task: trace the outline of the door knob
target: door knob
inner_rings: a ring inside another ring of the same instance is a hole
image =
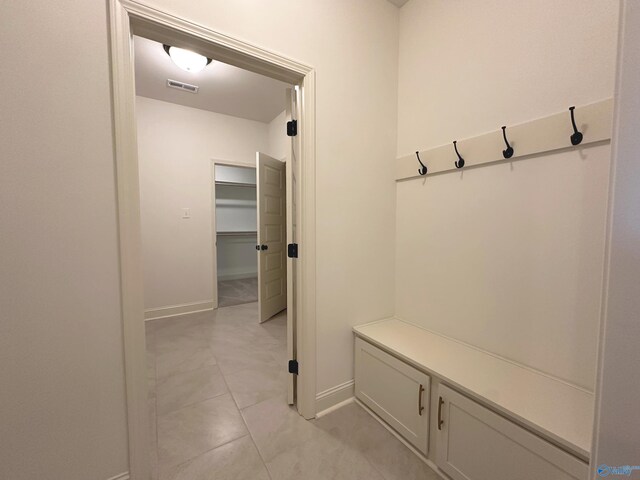
[[[255,249],[259,251],[261,246],[259,245],[257,245],[256,244]]]
[[[263,250],[268,250],[268,245],[261,244],[263,245],[260,246],[260,250],[265,251]]]

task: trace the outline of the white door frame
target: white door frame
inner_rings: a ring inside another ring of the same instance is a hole
[[[210,190],[211,198],[210,204],[212,209],[211,220],[212,242],[212,259],[213,281],[212,287],[213,309],[217,309],[219,305],[218,293],[217,256],[217,240],[216,217],[216,196],[215,173],[215,165],[224,165],[245,168],[256,168],[256,166],[248,162],[228,160],[211,159],[211,172],[210,174],[211,186]]]
[[[118,214],[120,270],[129,451],[130,475],[132,480],[147,480],[149,472],[148,437],[148,417],[140,217],[134,80],[133,33],[184,48],[194,48],[210,57],[299,86],[301,90],[301,115],[299,120],[302,149],[300,175],[301,202],[300,252],[298,260],[301,272],[298,311],[298,354],[299,370],[297,393],[298,409],[305,418],[313,418],[315,414],[316,352],[316,303],[315,286],[316,281],[315,234],[315,70],[311,67],[131,0],[109,0],[110,34]]]

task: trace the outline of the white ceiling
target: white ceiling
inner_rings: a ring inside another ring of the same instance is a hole
[[[401,7],[409,0],[387,0],[391,3],[399,7]]]
[[[142,96],[247,119],[268,123],[285,109],[285,90],[288,84],[223,63],[214,61],[200,72],[194,73],[184,71],[175,65],[163,49],[163,44],[137,36],[134,38],[135,58],[136,94]],[[197,94],[181,91],[166,86],[169,79],[200,86]]]

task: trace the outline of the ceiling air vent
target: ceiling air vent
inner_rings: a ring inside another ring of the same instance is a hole
[[[168,87],[192,93],[197,93],[200,87],[193,85],[174,80],[168,79],[167,81],[167,85]]]

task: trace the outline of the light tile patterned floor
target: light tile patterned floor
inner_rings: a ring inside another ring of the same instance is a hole
[[[439,477],[355,403],[316,420],[306,421],[286,404],[286,319],[284,312],[261,326],[257,320],[257,303],[252,303],[219,309],[215,311],[147,322],[147,348],[153,468],[154,480],[292,480],[338,479],[362,480],[434,480]]]
[[[252,277],[252,278],[229,280],[220,280],[218,283],[218,301],[219,307],[224,307],[248,303],[257,302],[258,298],[258,286],[257,277]]]

